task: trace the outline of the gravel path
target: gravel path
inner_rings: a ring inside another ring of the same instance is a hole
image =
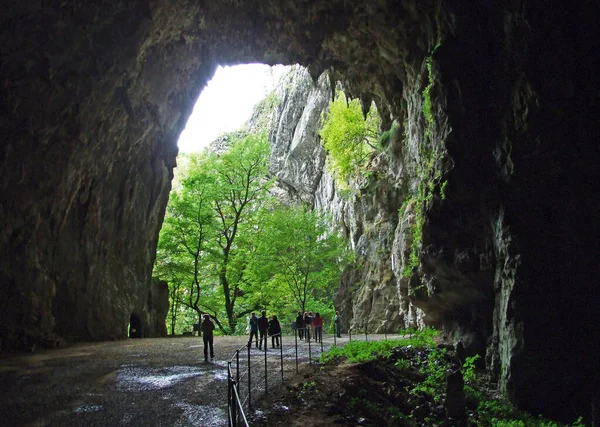
[[[227,363],[239,348],[245,345],[247,337],[215,337],[215,361],[204,363],[202,339],[197,337],[138,339],[77,345],[62,349],[40,351],[34,354],[4,355],[0,361],[0,426],[227,426]],[[290,378],[296,371],[296,350],[294,337],[284,336],[282,351],[271,348],[270,338],[266,364],[268,368],[267,387],[282,380],[281,357],[283,353],[283,378]],[[252,348],[250,354],[252,403],[265,393],[265,352]],[[240,386],[243,398],[247,396],[248,384],[248,352],[244,349],[240,354]],[[309,347],[307,341],[300,341],[298,347],[298,363],[307,363],[309,359]],[[312,361],[316,360],[321,352],[321,346],[311,343],[310,354]],[[333,336],[324,338],[323,351],[333,344]],[[336,341],[340,346],[348,341],[347,337]],[[370,335],[368,339],[381,339],[384,337]],[[353,338],[365,339],[364,335]]]

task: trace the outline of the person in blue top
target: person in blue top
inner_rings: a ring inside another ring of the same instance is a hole
[[[258,318],[257,318],[255,313],[252,313],[249,322],[250,329],[250,333],[248,345],[250,348],[252,345],[252,339],[254,336],[255,340],[255,346],[258,347]]]

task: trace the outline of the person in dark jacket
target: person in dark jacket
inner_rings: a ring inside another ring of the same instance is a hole
[[[305,334],[305,336],[306,340],[310,341],[311,337],[311,332],[312,316],[307,312],[305,312],[304,315]]]
[[[276,315],[272,315],[272,320],[270,320],[268,325],[269,331],[269,335],[271,336],[272,340],[272,348],[275,348],[275,343],[278,348],[280,347],[281,343],[281,327]]]
[[[299,310],[298,313],[296,320],[296,328],[298,332],[298,336],[299,340],[304,338],[304,333],[305,329],[304,319],[302,314]]]
[[[204,350],[204,360],[208,361],[209,346],[210,348],[210,357],[212,361],[214,359],[213,336],[213,332],[215,328],[214,323],[210,320],[210,316],[208,314],[204,314],[204,319],[201,325],[201,332],[203,336]]]
[[[338,311],[336,311],[335,320],[334,319],[335,325],[335,331],[337,338],[341,338],[341,317]]]
[[[266,350],[267,346],[267,338],[268,324],[268,320],[266,316],[266,312],[262,310],[261,315],[262,316],[258,319],[259,341],[259,350],[262,349],[263,341],[264,338],[264,345]]]
[[[252,339],[254,336],[255,340],[255,346],[258,347],[258,318],[257,318],[255,313],[252,313],[249,322],[250,334],[249,338],[248,347],[251,347],[252,343]]]

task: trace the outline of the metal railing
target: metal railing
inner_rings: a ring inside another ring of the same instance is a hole
[[[369,341],[368,323],[359,326],[350,328],[344,338],[338,338],[335,333],[331,334],[321,334],[320,340],[315,335],[315,328],[308,327],[293,329],[293,342],[287,341],[284,346],[284,335],[280,334],[270,336],[272,349],[278,348],[278,352],[268,351],[268,341],[261,340],[260,354],[257,348],[253,351],[251,342],[237,349],[234,354],[228,362],[228,422],[230,427],[237,426],[250,426],[246,414],[252,411],[253,401],[263,393],[268,394],[269,384],[276,384],[279,380],[284,383],[286,370],[284,366],[284,358],[289,361],[295,360],[295,369],[288,363],[287,374],[299,373],[299,364],[307,362],[311,364],[320,359],[321,354],[332,346],[343,345],[352,340],[362,339],[364,331],[364,340]],[[384,331],[384,337],[371,336],[371,339],[388,339],[388,334]],[[279,347],[274,347],[274,340],[279,336]]]
[[[249,426],[247,418],[245,414],[245,409],[252,410],[252,400],[253,392],[260,393],[261,391],[268,394],[269,374],[273,372],[269,368],[269,361],[272,367],[277,364],[280,365],[278,369],[281,373],[281,380],[283,383],[284,377],[283,352],[283,338],[281,334],[276,334],[271,336],[273,349],[275,339],[279,338],[279,354],[276,356],[268,352],[268,336],[264,344],[264,349],[261,349],[262,354],[253,353],[251,342],[236,350],[233,356],[228,362],[228,426],[238,426],[238,425]],[[264,372],[264,376],[257,375],[253,377],[252,372]],[[261,348],[264,341],[261,339]],[[239,356],[243,353],[242,357]]]

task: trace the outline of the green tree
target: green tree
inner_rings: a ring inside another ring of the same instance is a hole
[[[207,169],[215,179],[215,187],[214,210],[218,227],[216,235],[216,243],[220,253],[216,261],[219,281],[223,292],[225,309],[229,326],[232,332],[236,330],[237,319],[248,312],[235,312],[236,301],[241,294],[241,287],[245,280],[248,255],[252,249],[252,235],[256,232],[261,210],[271,197],[269,192],[274,180],[269,179],[268,162],[270,148],[266,136],[249,135],[240,140],[235,140],[227,151],[219,156],[213,155]]]
[[[158,245],[155,274],[170,283],[172,298],[176,298],[171,311],[172,323],[177,321],[179,303],[196,312],[199,322],[202,314],[208,313],[213,316],[218,327],[224,332],[235,332],[238,319],[256,307],[246,304],[242,310],[236,310],[236,304],[242,295],[241,287],[246,281],[246,267],[253,250],[253,235],[257,233],[261,210],[268,206],[269,195],[268,191],[273,182],[268,176],[269,146],[265,135],[231,134],[229,140],[229,146],[222,152],[187,156],[171,195]]]
[[[302,311],[306,311],[306,305],[309,297],[321,297],[331,300],[332,290],[338,282],[342,267],[348,260],[349,253],[345,249],[345,242],[335,233],[330,230],[330,223],[324,215],[301,208],[277,207],[264,221],[257,243],[256,253],[252,260],[251,270],[254,284],[260,283],[263,287],[262,293],[272,299],[275,294],[282,298],[284,294]]]
[[[335,99],[330,104],[328,114],[322,118],[323,124],[320,133],[323,145],[329,154],[328,163],[329,167],[341,188],[348,188],[348,181],[362,172],[368,162],[370,154],[377,149],[376,144],[379,133],[380,119],[375,108],[371,108],[365,118],[360,103],[357,99],[348,100],[342,91],[338,91]]]
[[[156,274],[170,283],[171,309],[172,323],[176,322],[180,303],[197,313],[197,322],[201,321],[202,314],[209,312],[213,315],[218,326],[222,329],[217,312],[211,310],[206,297],[210,290],[209,280],[210,272],[207,267],[211,257],[211,241],[213,241],[217,226],[214,216],[213,208],[215,181],[214,177],[202,170],[201,166],[207,159],[205,155],[190,159],[191,165],[185,177],[176,185],[171,194],[157,249]]]

